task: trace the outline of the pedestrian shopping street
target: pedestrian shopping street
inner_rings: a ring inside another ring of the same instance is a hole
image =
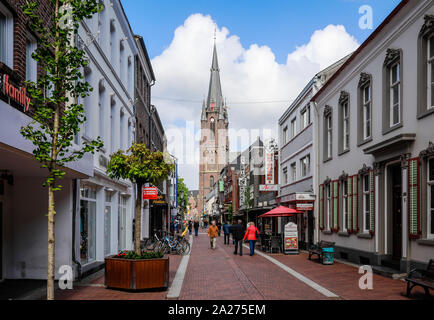
[[[224,245],[223,235],[218,238],[216,251],[209,248],[209,240],[205,229],[201,229],[198,236],[194,238],[191,252],[189,256],[170,255],[170,276],[169,287],[167,291],[140,292],[136,293],[109,289],[104,286],[104,275],[102,270],[99,276],[91,281],[84,280],[80,283],[74,283],[74,290],[56,290],[56,300],[163,300],[167,299],[190,300],[325,300],[392,300],[409,299],[404,296],[406,285],[405,281],[388,278],[373,274],[373,290],[361,290],[358,284],[361,276],[356,267],[336,261],[333,265],[322,265],[315,260],[309,261],[307,253],[302,252],[298,255],[266,254],[257,249],[254,256],[249,256],[249,251],[246,245],[243,249],[243,256],[233,254],[234,245]],[[182,259],[188,259],[188,265],[184,274],[180,273],[179,277],[184,279],[178,297],[176,285],[174,281]],[[415,288],[412,295],[412,299],[424,299],[423,289]],[[167,297],[174,293],[175,297]]]

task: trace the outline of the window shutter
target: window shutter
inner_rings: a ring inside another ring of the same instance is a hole
[[[352,177],[349,176],[347,179],[347,207],[348,213],[347,226],[347,232],[350,233],[352,232],[352,189]]]
[[[374,235],[375,231],[375,177],[373,169],[369,174],[370,202],[370,230],[369,230],[371,235]]]
[[[353,188],[352,195],[352,203],[353,207],[352,211],[353,211],[352,227],[352,231],[356,233],[357,233],[359,229],[358,222],[358,175],[354,175],[353,177],[352,188]]]
[[[319,188],[319,216],[320,226],[319,224],[320,230],[324,230],[324,185],[320,185]]]
[[[339,228],[338,227],[338,216],[339,210],[338,195],[338,181],[333,181],[332,184],[333,191],[332,196],[332,207],[333,205],[332,211],[333,217],[332,215],[333,226],[332,231],[333,231],[337,232]]]
[[[408,185],[409,191],[408,193],[409,197],[408,201],[409,209],[408,207],[409,217],[409,237],[412,239],[418,239],[421,233],[420,226],[420,217],[419,188],[419,158],[409,159],[408,173],[408,177],[409,181]]]

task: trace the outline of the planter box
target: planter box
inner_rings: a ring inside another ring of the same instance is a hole
[[[160,259],[132,260],[115,258],[115,256],[105,258],[105,285],[109,288],[132,290],[138,290],[162,288],[167,289],[169,281],[169,258],[165,257]]]

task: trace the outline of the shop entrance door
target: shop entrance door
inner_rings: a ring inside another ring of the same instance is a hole
[[[392,258],[395,260],[400,260],[402,256],[402,177],[401,168],[399,164],[390,168],[390,171],[392,179],[392,184],[391,188],[392,196],[392,224],[393,222],[392,231],[392,239],[393,243],[392,248]]]

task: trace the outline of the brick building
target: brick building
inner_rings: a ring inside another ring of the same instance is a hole
[[[201,215],[203,214],[206,195],[212,190],[214,185],[217,181],[221,171],[228,162],[229,149],[228,128],[229,122],[226,108],[222,93],[220,78],[220,71],[218,63],[216,44],[214,47],[212,62],[208,96],[206,102],[203,103],[201,118],[201,131],[200,152],[199,175],[199,186],[198,209]]]

